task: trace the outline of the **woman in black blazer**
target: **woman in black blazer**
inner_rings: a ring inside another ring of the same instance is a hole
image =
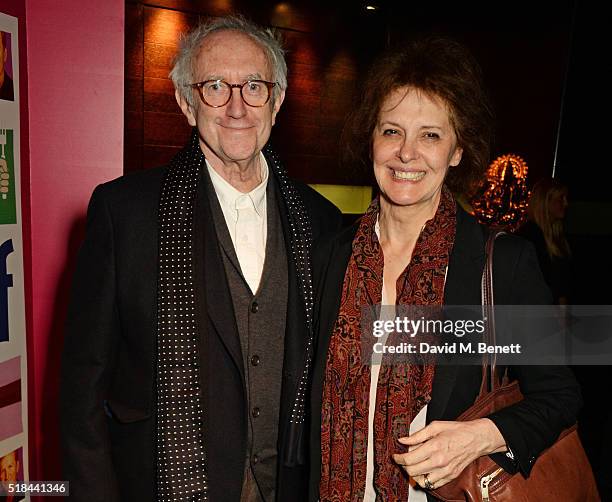
[[[489,454],[503,469],[528,475],[539,454],[554,442],[560,432],[574,422],[581,403],[579,389],[569,369],[558,367],[512,366],[509,374],[519,380],[525,400],[485,418],[464,422],[454,420],[476,400],[482,377],[480,366],[440,365],[423,355],[420,364],[378,364],[364,348],[361,320],[362,309],[377,305],[479,305],[486,233],[482,227],[456,204],[451,191],[461,191],[487,167],[492,117],[481,82],[479,68],[466,49],[451,40],[431,39],[414,43],[381,59],[368,75],[363,99],[347,129],[353,134],[351,152],[371,159],[380,194],[358,222],[318,248],[315,257],[317,354],[313,374],[311,406],[311,499],[323,502],[402,501],[418,502],[433,497],[419,488],[437,488],[453,480],[473,459]],[[499,238],[494,253],[494,291],[497,305],[548,304],[552,302],[531,245],[513,235]]]

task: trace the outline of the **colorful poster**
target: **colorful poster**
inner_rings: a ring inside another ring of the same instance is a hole
[[[8,486],[12,483],[22,482],[24,481],[23,448],[18,448],[4,453],[0,452],[0,501],[9,500],[13,502],[24,500],[24,496],[16,495],[10,495]]]
[[[0,363],[0,423],[2,426],[0,429],[0,441],[18,434],[22,432],[21,409],[21,382],[20,357],[17,357]]]
[[[0,224],[16,224],[16,209],[14,183],[11,183],[15,176],[14,162],[13,133],[12,129],[0,129]]]
[[[10,480],[28,480],[27,368],[24,290],[23,253],[20,178],[20,117],[18,19],[0,12],[0,469],[0,477]]]
[[[12,67],[12,55],[11,44],[12,34],[11,32],[0,29],[0,65],[2,69],[2,73],[0,73],[0,100],[14,101],[14,81]]]

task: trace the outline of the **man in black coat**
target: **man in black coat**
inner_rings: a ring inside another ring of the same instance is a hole
[[[320,236],[340,227],[339,211],[310,188],[288,179],[274,152],[266,144],[286,90],[286,66],[281,48],[273,34],[241,18],[229,17],[198,26],[185,37],[171,74],[179,106],[194,129],[190,142],[167,166],[126,176],[97,187],[90,202],[86,238],[79,255],[67,325],[61,384],[61,417],[64,469],[73,500],[102,501],[131,500],[294,501],[305,495],[308,474],[306,464],[305,396],[313,350],[312,335],[313,288],[311,282],[311,248]]]

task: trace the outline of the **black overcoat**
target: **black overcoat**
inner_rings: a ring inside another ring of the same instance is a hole
[[[109,502],[121,500],[155,501],[156,363],[158,254],[158,207],[162,182],[168,168],[163,167],[128,175],[97,187],[90,201],[85,239],[78,256],[67,323],[62,366],[60,406],[64,472],[73,500]],[[230,294],[202,177],[198,187],[194,220],[194,262],[198,325],[201,339],[201,360],[204,395],[205,436],[211,501],[239,501],[247,444],[247,409],[243,361]],[[304,363],[307,334],[303,302],[298,289],[295,265],[288,251],[289,289],[285,345],[281,402],[279,422],[279,471],[277,492],[279,501],[299,500],[305,496],[308,466],[286,467],[282,465],[289,416]],[[311,218],[314,240],[339,228],[340,214],[337,208],[309,187],[295,182]],[[290,248],[287,212],[276,185],[286,248]],[[278,184],[271,168],[269,181]]]
[[[571,371],[567,367],[545,366],[516,366],[509,368],[511,375],[519,380],[525,401],[489,416],[497,426],[514,454],[514,461],[502,453],[491,456],[509,472],[521,471],[526,477],[540,452],[552,444],[562,430],[574,423],[581,404],[580,390]],[[315,257],[315,315],[319,322],[315,328],[318,336],[311,397],[311,463],[310,500],[317,501],[321,459],[320,443],[321,407],[326,357],[331,335],[340,305],[344,277],[352,249],[352,244],[357,228],[356,224],[347,228],[318,248]],[[512,235],[503,235],[496,240],[494,255],[494,293],[496,305],[544,305],[552,303],[550,292],[543,279],[532,244],[523,239]],[[485,259],[484,252],[486,233],[473,217],[457,206],[456,236],[449,262],[443,302],[448,305],[481,305],[481,280]],[[439,365],[435,372],[431,399],[427,410],[426,423],[436,420],[453,420],[473,404],[479,392],[482,376],[480,366]]]

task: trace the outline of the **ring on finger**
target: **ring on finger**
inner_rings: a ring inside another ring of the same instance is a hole
[[[434,488],[434,483],[431,482],[428,478],[429,473],[428,473],[424,475],[424,487],[429,490],[435,489]]]

